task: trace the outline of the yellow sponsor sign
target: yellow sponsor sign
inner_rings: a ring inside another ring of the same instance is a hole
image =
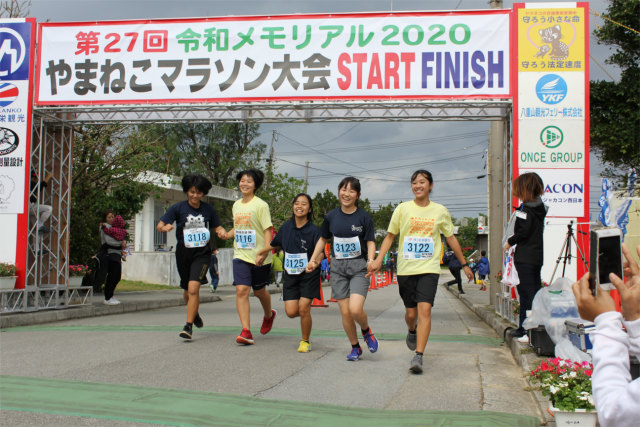
[[[554,9],[520,8],[518,12],[518,71],[552,72],[571,71],[585,71],[585,17],[584,8],[562,8]]]

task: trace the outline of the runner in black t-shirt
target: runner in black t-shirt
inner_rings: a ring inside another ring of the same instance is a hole
[[[318,270],[307,272],[306,267],[320,237],[320,230],[310,221],[313,213],[311,196],[301,193],[294,198],[293,205],[293,217],[282,225],[268,248],[260,249],[259,254],[264,254],[277,247],[283,248],[285,252],[283,265],[284,269],[283,297],[287,316],[291,318],[300,317],[302,336],[298,349],[302,353],[311,351],[310,334],[312,326],[312,320],[310,311],[313,298],[320,298],[320,276]]]
[[[361,193],[359,181],[353,177],[347,177],[340,182],[338,189],[341,206],[331,211],[326,215],[321,228],[321,235],[307,268],[308,273],[318,267],[322,258],[323,249],[328,239],[333,238],[331,272],[332,295],[338,302],[342,317],[343,327],[352,346],[352,350],[346,359],[350,361],[357,361],[363,353],[359,344],[356,328],[356,322],[360,325],[363,337],[371,353],[375,353],[378,348],[378,342],[369,326],[367,315],[363,308],[369,287],[367,264],[372,261],[375,255],[375,240],[372,217],[356,205]]]
[[[172,205],[159,220],[156,229],[161,232],[168,232],[175,228],[171,223],[176,222],[176,237],[177,241],[176,256],[177,267],[180,278],[180,285],[184,292],[184,299],[187,306],[187,322],[179,336],[188,340],[192,338],[192,324],[199,328],[203,327],[203,321],[198,312],[199,304],[199,285],[207,283],[206,275],[212,252],[210,228],[219,233],[224,230],[220,225],[217,213],[211,205],[201,201],[202,197],[209,192],[212,186],[211,182],[202,175],[187,175],[182,180],[183,191],[187,194],[188,200]]]

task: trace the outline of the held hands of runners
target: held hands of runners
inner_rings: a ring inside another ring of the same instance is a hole
[[[640,318],[640,270],[637,263],[633,258],[630,252],[624,244],[622,244],[622,251],[627,261],[625,264],[626,269],[625,276],[629,275],[626,284],[622,279],[611,273],[609,277],[612,283],[619,292],[621,301],[623,317],[628,321],[633,321]],[[640,245],[635,249],[640,257]]]
[[[311,260],[307,263],[306,272],[310,273],[315,270],[318,266],[319,264],[318,262],[314,260]],[[313,267],[312,265],[313,263]]]
[[[580,280],[572,285],[572,289],[576,298],[579,313],[581,318],[585,320],[592,321],[602,313],[610,311],[615,311],[615,303],[609,294],[609,292],[604,290],[598,285],[597,297],[594,297],[589,287],[589,274],[587,271]]]
[[[367,268],[367,273],[365,277],[368,278],[373,274],[377,272],[381,269],[382,264],[382,260],[380,259],[376,259],[369,262],[368,261]]]
[[[256,258],[256,265],[258,266],[262,266],[264,262],[267,257],[267,253],[260,254],[260,252]]]

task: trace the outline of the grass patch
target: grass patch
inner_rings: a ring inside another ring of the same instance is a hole
[[[141,291],[164,290],[179,290],[180,288],[175,287],[166,285],[158,284],[152,284],[139,281],[121,280],[116,288],[117,292],[130,292]]]

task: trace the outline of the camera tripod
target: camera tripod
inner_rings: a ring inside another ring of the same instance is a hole
[[[568,230],[561,250],[556,262],[551,279],[549,283],[551,285],[555,276],[558,267],[561,261],[563,262],[562,277],[564,277],[567,263],[571,265],[571,258],[573,258],[571,251],[572,251],[572,242],[574,243],[582,260],[587,267],[589,262],[587,262],[581,249],[577,241],[574,233],[573,226],[574,222],[570,220],[570,222],[567,226]],[[586,233],[579,231],[579,233],[586,234]]]

